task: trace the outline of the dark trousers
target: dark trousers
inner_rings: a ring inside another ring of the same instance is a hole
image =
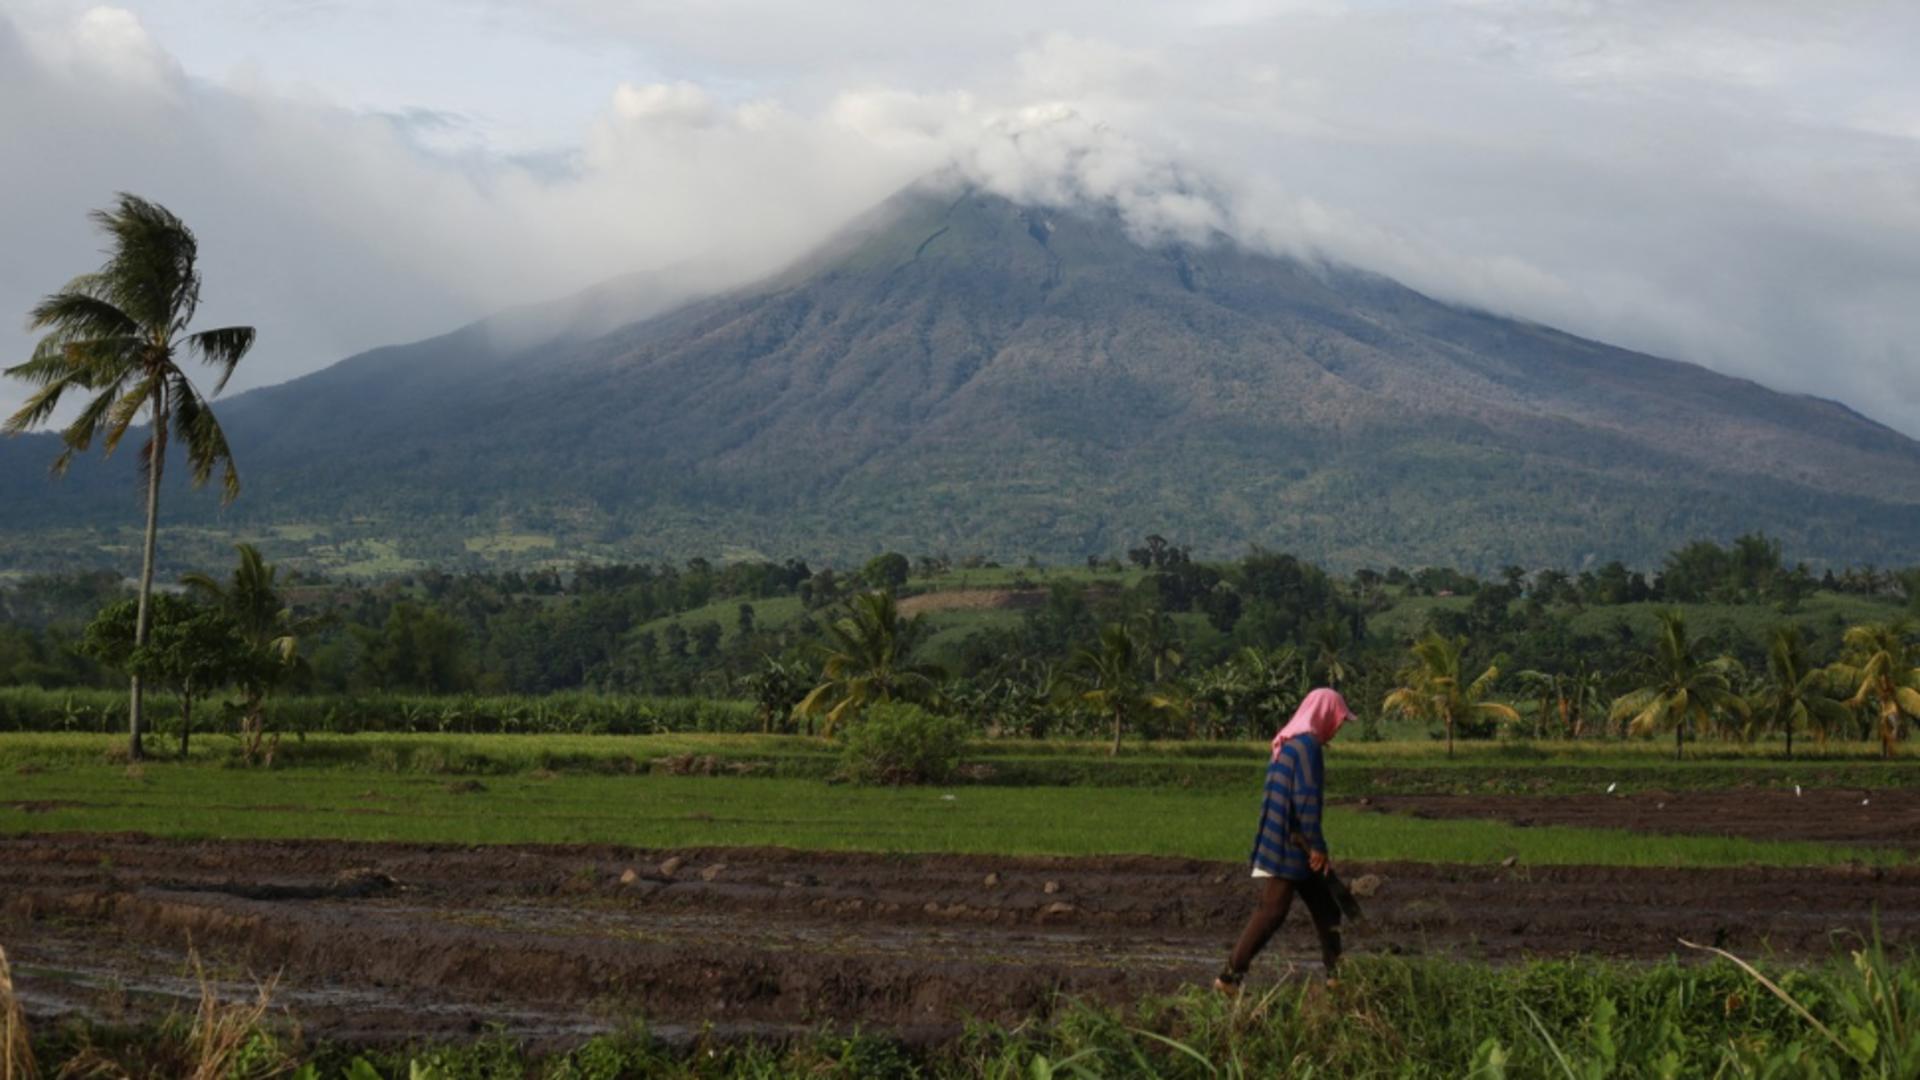
[[[1321,876],[1314,875],[1303,881],[1274,878],[1261,879],[1259,900],[1232,952],[1227,970],[1236,975],[1245,975],[1256,956],[1285,921],[1296,893],[1305,902],[1321,946],[1323,962],[1328,973],[1332,973],[1343,950],[1338,927],[1342,914]]]

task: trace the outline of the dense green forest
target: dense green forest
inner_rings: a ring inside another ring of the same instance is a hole
[[[1121,555],[1067,568],[888,554],[855,569],[814,568],[799,560],[579,566],[569,571],[414,573],[367,585],[242,562],[229,583],[201,574],[157,603],[155,641],[206,667],[220,662],[194,618],[234,599],[248,578],[264,574],[273,623],[261,639],[297,638],[298,661],[264,681],[241,671],[202,671],[197,694],[232,684],[257,716],[279,698],[594,694],[754,701],[761,726],[782,730],[835,656],[858,650],[861,634],[886,633],[901,672],[925,673],[927,693],[903,692],[994,731],[1034,735],[1096,729],[1111,705],[1143,733],[1253,734],[1313,683],[1340,686],[1370,724],[1421,665],[1451,665],[1463,682],[1491,667],[1485,700],[1510,702],[1536,731],[1578,735],[1606,730],[1610,702],[1647,682],[1667,611],[1683,613],[1690,657],[1727,661],[1730,691],[1760,694],[1780,631],[1791,628],[1802,669],[1843,659],[1849,627],[1896,622],[1920,607],[1920,571],[1864,567],[1818,575],[1784,560],[1778,542],[1753,534],[1726,546],[1700,540],[1670,553],[1652,575],[1616,563],[1581,572],[1510,567],[1491,580],[1444,568],[1364,570],[1340,576],[1290,555],[1256,550],[1233,562],[1204,562],[1157,535]],[[30,577],[0,591],[0,687],[120,688],[130,646],[130,589],[116,574],[74,573]],[[1496,710],[1466,708],[1457,715],[1408,715],[1435,724],[1451,717],[1462,736],[1491,732]],[[1448,645],[1439,658],[1419,653],[1422,642]]]

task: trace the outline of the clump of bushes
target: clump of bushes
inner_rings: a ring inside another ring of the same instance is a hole
[[[893,785],[945,783],[958,771],[969,732],[966,722],[952,717],[939,716],[912,704],[884,703],[865,708],[858,720],[844,730],[842,756],[843,775],[855,783]]]

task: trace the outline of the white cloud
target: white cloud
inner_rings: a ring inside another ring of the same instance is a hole
[[[709,126],[716,119],[716,105],[711,95],[695,84],[680,82],[640,85],[621,83],[614,91],[612,106],[616,116],[625,121],[641,123],[663,123],[699,127]]]
[[[24,0],[12,21],[0,15],[0,145],[33,168],[0,170],[0,311],[17,311],[86,263],[97,245],[83,215],[123,187],[167,201],[203,233],[211,317],[251,318],[264,332],[248,386],[631,270],[698,262],[723,278],[768,270],[902,184],[950,163],[994,190],[1029,201],[1110,201],[1143,239],[1194,239],[1219,231],[1279,252],[1324,254],[1392,275],[1429,292],[1847,402],[1914,434],[1920,427],[1920,76],[1904,45],[1920,37],[1920,9],[1892,2],[1808,6],[1788,0],[1336,2],[1128,5],[1062,0],[914,6],[859,0],[794,5],[755,0],[419,0],[401,9],[354,0],[124,0],[130,11]]]

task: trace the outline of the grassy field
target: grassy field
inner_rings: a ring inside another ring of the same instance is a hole
[[[1669,741],[1462,741],[1450,759],[1443,743],[1424,738],[1374,742],[1343,738],[1328,754],[1329,783],[1335,794],[1353,796],[1388,793],[1575,794],[1643,789],[1690,790],[1826,787],[1892,788],[1920,786],[1920,770],[1910,758],[1880,759],[1877,744],[1851,743],[1796,747],[1796,759],[1785,760],[1779,743],[1694,743],[1685,760],[1674,761]],[[717,770],[767,778],[828,780],[839,771],[839,746],[831,740],[789,735],[725,734],[576,735],[546,734],[362,733],[285,736],[275,762],[285,767],[458,776],[505,775],[536,771],[622,776],[659,770],[669,758],[713,757]],[[997,740],[977,741],[967,748],[962,786],[1142,788],[1256,790],[1268,755],[1264,742],[1127,741],[1119,757],[1109,757],[1105,740]],[[0,772],[124,763],[124,739],[114,734],[77,733],[0,733]],[[194,762],[211,765],[232,764],[238,744],[226,734],[201,734],[194,744]],[[151,748],[165,766],[176,752],[170,737],[155,737]]]
[[[178,838],[326,838],[483,844],[532,842],[609,843],[642,846],[776,846],[829,850],[1085,855],[1139,853],[1226,860],[1244,859],[1259,795],[1259,762],[1216,762],[1239,777],[1239,783],[1145,786],[957,786],[942,788],[861,788],[790,776],[677,776],[644,769],[656,757],[723,752],[727,760],[773,762],[780,756],[832,760],[817,741],[772,737],[663,736],[635,739],[395,736],[319,738],[285,750],[280,768],[234,768],[217,745],[189,762],[154,761],[133,768],[107,761],[113,741],[97,736],[18,736],[1,739],[0,833],[131,830]],[[1329,809],[1327,832],[1344,859],[1487,863],[1516,857],[1524,863],[1674,866],[1896,864],[1910,858],[1898,852],[1711,837],[1664,837],[1557,827],[1522,828],[1495,822],[1422,820],[1334,808]],[[1352,762],[1420,761],[1436,770],[1487,766],[1442,765],[1428,751],[1362,746]],[[1090,748],[1069,744],[1029,744],[1030,759],[1100,767]],[[1129,764],[1178,759],[1176,747],[1145,747]]]
[[[750,604],[754,610],[754,621],[757,628],[770,630],[782,628],[797,620],[805,610],[799,598],[791,596],[751,599],[730,598],[674,615],[661,617],[633,626],[626,634],[628,641],[650,631],[659,640],[669,625],[678,624],[689,631],[704,623],[715,623],[723,628],[723,643],[731,644],[739,638],[739,615],[742,604]],[[832,612],[821,612],[820,617],[830,617]]]

